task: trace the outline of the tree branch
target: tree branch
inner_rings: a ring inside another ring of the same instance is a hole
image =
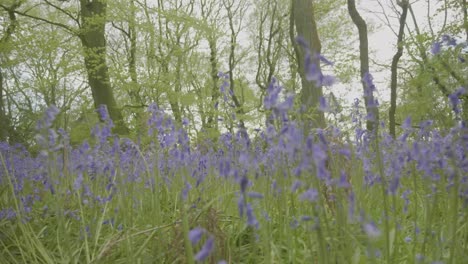
[[[27,12],[23,12],[16,10],[14,10],[14,14],[15,13],[22,16],[37,20],[59,27],[69,32],[74,35],[77,35],[78,37],[78,31],[75,29],[69,26],[43,18],[36,16],[25,13]],[[7,8],[4,5],[0,4],[0,8],[1,7],[5,9]]]

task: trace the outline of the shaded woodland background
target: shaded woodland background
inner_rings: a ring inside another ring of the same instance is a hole
[[[284,97],[294,95],[299,119],[303,119],[311,127],[324,128],[333,123],[344,127],[351,121],[347,114],[347,104],[331,83],[336,75],[339,88],[359,91],[368,117],[366,128],[372,131],[381,121],[393,136],[406,116],[410,114],[415,122],[432,119],[436,127],[451,127],[457,119],[468,120],[468,96],[461,92],[454,98],[449,96],[462,87],[467,87],[467,57],[468,25],[466,0],[422,1],[372,1],[377,10],[370,10],[365,1],[343,0],[228,0],[224,1],[208,0],[119,0],[115,1],[93,0],[1,0],[0,5],[0,140],[33,147],[37,120],[48,105],[55,105],[61,110],[55,125],[71,132],[71,141],[73,145],[89,137],[90,128],[98,119],[95,109],[100,105],[106,105],[115,124],[115,133],[136,139],[145,134],[146,110],[152,102],[171,113],[178,124],[189,122],[188,130],[192,138],[215,137],[221,132],[245,128],[249,130],[264,126],[268,121],[269,110],[263,107],[264,94],[273,79],[285,87]],[[391,61],[379,63],[372,52],[373,44],[368,42],[368,35],[389,26],[395,34],[387,39],[394,43],[394,55]],[[382,91],[390,90],[390,101],[380,99],[379,108],[372,92],[374,88],[370,74],[379,73],[388,76],[386,84],[377,88]],[[325,114],[318,110],[322,95],[328,100],[331,113]],[[461,100],[461,113],[457,117],[451,110],[450,100]],[[381,24],[371,24],[363,18],[372,11],[382,20]],[[298,43],[296,36],[302,37]]]

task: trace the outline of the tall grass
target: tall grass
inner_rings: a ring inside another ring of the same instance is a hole
[[[394,140],[383,132],[377,136],[361,131],[357,122],[354,139],[345,139],[338,129],[302,131],[300,123],[287,118],[291,104],[279,101],[279,96],[267,97],[273,120],[265,130],[251,136],[241,130],[235,134],[224,133],[216,143],[192,144],[183,128],[177,128],[170,117],[155,105],[150,106],[148,126],[152,143],[144,146],[111,134],[112,122],[102,110],[104,123],[97,124],[93,132],[94,143],[71,147],[65,131],[53,129],[52,124],[58,109],[50,108],[39,123],[38,143],[43,150],[35,157],[20,146],[0,145],[0,263],[7,263],[245,263],[464,263],[468,257],[468,157],[468,137],[464,123],[445,132],[432,128],[430,122],[421,123],[417,129],[412,127],[409,119],[404,123],[402,136]],[[272,85],[269,92],[280,87]]]

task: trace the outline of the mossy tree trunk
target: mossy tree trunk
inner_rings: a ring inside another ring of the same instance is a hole
[[[91,89],[95,107],[102,105],[106,105],[110,116],[115,125],[115,132],[119,134],[128,134],[128,129],[125,124],[121,110],[118,108],[111,85],[106,58],[106,40],[105,36],[106,10],[107,4],[105,0],[96,0],[92,1],[86,0],[80,0],[81,27],[78,35],[82,43],[85,66],[87,72],[89,84]]]

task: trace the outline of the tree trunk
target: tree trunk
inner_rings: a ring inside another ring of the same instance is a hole
[[[87,72],[89,84],[91,88],[95,107],[97,108],[101,105],[106,105],[110,116],[115,125],[114,131],[119,134],[128,134],[129,131],[125,124],[121,111],[117,106],[112,88],[110,83],[110,79],[106,59],[106,42],[105,35],[106,13],[106,2],[103,0],[96,0],[92,1],[86,0],[80,0],[81,26],[79,36],[83,46],[83,53],[85,65]]]
[[[3,77],[3,71],[0,65],[0,141],[6,141],[9,136],[9,132],[12,128],[10,126],[10,119],[8,118],[5,103],[7,99],[5,92],[4,94],[5,89],[3,85],[4,78]],[[0,40],[0,44],[4,44],[7,43],[15,30],[18,24],[14,10],[20,6],[19,1],[11,6],[6,10],[8,14],[10,22],[6,29],[5,33]]]
[[[3,73],[1,67],[0,69],[0,141],[6,141],[8,137],[8,130],[9,124],[8,119],[6,115],[6,109],[4,105],[5,100],[3,90],[4,92],[3,81]]]
[[[136,9],[135,5],[134,0],[130,1],[130,11],[129,26],[128,31],[130,40],[129,63],[129,72],[131,80],[132,86],[129,94],[134,103],[139,105],[143,105],[144,103],[142,100],[140,93],[141,88],[140,88],[138,80],[137,68],[136,64],[137,60],[136,54],[137,50],[137,35],[135,9]]]
[[[366,127],[368,131],[372,131],[378,127],[379,114],[378,109],[373,103],[374,101],[374,97],[370,87],[366,87],[369,85],[365,81],[365,76],[370,73],[369,70],[369,59],[368,36],[367,25],[363,18],[360,15],[356,7],[355,0],[348,0],[347,3],[348,7],[348,11],[353,22],[358,30],[359,38],[360,60],[360,68],[361,82],[363,87],[364,97],[365,106],[368,118],[366,122]]]
[[[301,77],[302,89],[300,94],[302,106],[304,107],[305,114],[303,119],[306,131],[311,127],[322,128],[326,128],[324,113],[318,110],[320,99],[323,95],[323,91],[321,86],[313,81],[308,81],[306,78],[305,65],[305,58],[307,51],[294,42],[293,45],[294,47],[299,68],[299,73]],[[298,36],[302,37],[309,45],[311,54],[312,63],[316,65],[319,72],[320,70],[320,63],[317,56],[315,56],[321,52],[321,44],[318,33],[314,12],[313,1],[311,0],[292,0],[291,12],[296,30]]]
[[[218,85],[219,75],[218,77],[217,62],[217,53],[216,38],[211,36],[210,36],[208,41],[209,43],[210,53],[211,79],[212,83],[211,94],[211,104],[208,108],[209,113],[208,116],[208,126],[209,128],[217,131],[218,127],[218,118],[217,109],[214,109],[215,104],[217,104],[219,99],[220,93]]]
[[[402,9],[402,13],[399,20],[399,28],[397,44],[397,51],[392,60],[391,69],[391,93],[389,115],[389,133],[394,139],[396,135],[395,122],[396,107],[397,93],[397,68],[399,60],[403,53],[403,48],[404,28],[406,24],[406,20],[408,9],[409,4],[408,0],[403,0],[399,4]]]
[[[461,3],[463,5],[461,5],[463,16],[463,24],[465,31],[466,42],[468,42],[468,10],[468,5],[467,0],[462,0]]]
[[[243,107],[243,105],[237,96],[235,92],[234,71],[237,63],[236,60],[236,55],[237,37],[239,33],[239,29],[236,31],[234,24],[234,16],[236,12],[243,13],[240,7],[240,3],[233,11],[234,0],[233,2],[225,3],[225,7],[227,12],[229,28],[230,30],[230,45],[228,65],[229,71],[229,88],[231,95],[231,97],[236,109],[236,114],[241,115],[245,114]],[[238,128],[245,131],[245,125],[244,121],[242,117],[239,118]]]

